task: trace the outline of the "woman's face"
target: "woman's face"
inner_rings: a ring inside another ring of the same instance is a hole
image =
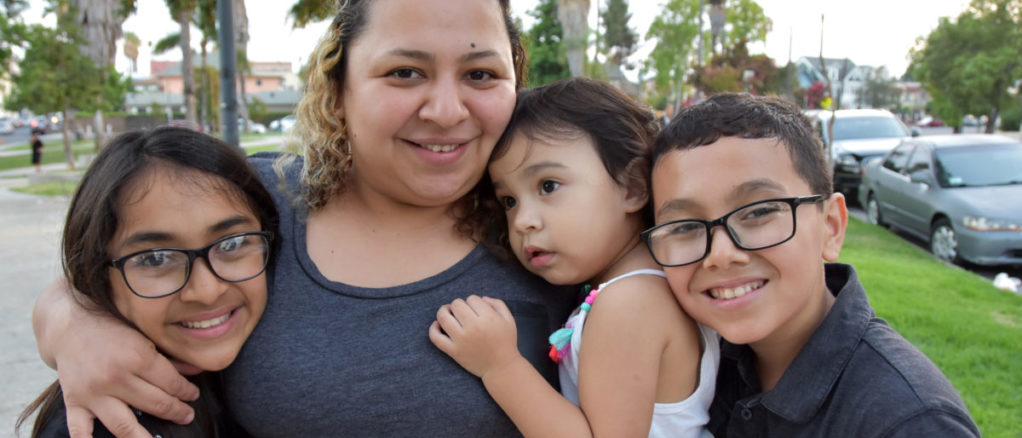
[[[510,43],[498,2],[494,0],[374,0],[369,8],[368,20],[363,31],[348,48],[346,80],[336,112],[346,124],[353,154],[354,189],[363,196],[380,197],[416,206],[447,206],[469,192],[482,176],[492,149],[509,121],[515,101],[515,78]]]
[[[223,369],[232,362],[258,322],[266,305],[267,293],[265,273],[243,282],[227,282],[216,278],[205,261],[196,258],[191,265],[190,276],[181,291],[161,298],[143,298],[132,293],[119,269],[109,268],[114,303],[121,314],[131,321],[168,356],[202,370],[211,371]],[[258,218],[237,195],[223,190],[227,182],[194,170],[172,170],[157,168],[130,187],[119,197],[118,228],[107,249],[109,256],[116,258],[153,248],[171,248],[194,249],[203,247],[223,237],[239,233],[262,231]],[[169,264],[166,256],[153,254],[126,262],[125,268],[148,274]],[[213,250],[230,255],[244,250],[244,245],[231,241],[217,246]],[[133,281],[137,290],[141,285]]]

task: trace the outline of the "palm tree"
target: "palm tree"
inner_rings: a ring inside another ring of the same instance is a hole
[[[131,32],[126,32],[124,36],[123,54],[130,60],[130,72],[137,72],[137,59],[139,55],[139,48],[141,44],[140,38],[135,34]]]
[[[86,43],[79,48],[81,53],[92,60],[101,73],[101,80],[105,82],[108,73],[116,55],[116,42],[122,35],[122,24],[125,18],[120,11],[120,3],[116,0],[70,0],[70,5],[74,14],[74,21]],[[98,151],[104,143],[105,126],[102,110],[103,95],[99,93],[96,98],[98,103],[93,119],[93,126],[96,149]]]
[[[198,0],[165,0],[171,14],[180,25],[179,43],[183,56],[181,66],[184,89],[183,93],[186,107],[186,120],[189,124],[194,126],[198,125],[194,87],[194,75],[192,63],[191,38],[190,28],[192,19],[198,6]]]
[[[237,70],[238,80],[240,84],[239,107],[239,115],[244,121],[243,129],[246,133],[250,131],[249,120],[249,113],[247,104],[246,81],[245,83],[246,75],[250,69],[247,56],[247,43],[249,39],[247,13],[244,0],[232,0],[233,25],[234,35],[234,42],[237,59]]]
[[[570,71],[573,76],[578,76],[582,75],[588,29],[588,16],[590,4],[589,0],[557,0],[558,18],[561,23],[563,32],[563,40]]]

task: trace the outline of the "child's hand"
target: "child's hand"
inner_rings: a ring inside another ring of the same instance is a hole
[[[440,308],[437,313],[437,320],[430,326],[429,337],[436,347],[453,358],[461,366],[478,377],[482,377],[489,372],[514,361],[520,354],[517,348],[517,333],[513,316],[503,301],[491,298],[473,295],[464,300],[458,299]]]

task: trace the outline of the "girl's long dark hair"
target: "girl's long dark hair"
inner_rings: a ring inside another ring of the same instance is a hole
[[[107,267],[110,259],[106,249],[118,229],[120,205],[125,190],[133,188],[155,169],[167,169],[180,172],[195,171],[212,176],[210,190],[222,190],[244,202],[259,220],[263,230],[276,231],[277,213],[271,198],[240,150],[216,138],[183,128],[162,127],[149,131],[132,131],[117,136],[103,149],[83,176],[69,207],[62,239],[63,270],[73,289],[74,298],[85,308],[98,313],[111,315],[130,325],[135,326],[118,311],[111,295],[110,275]],[[215,414],[219,409],[214,395],[218,388],[205,376],[201,375],[192,381],[198,385],[203,396],[192,405],[196,412],[196,420],[186,427],[167,422],[159,422],[151,432],[164,436],[215,436]],[[16,421],[16,431],[38,409],[33,435],[37,435],[56,410],[62,397],[58,381],[54,383],[27,408]]]

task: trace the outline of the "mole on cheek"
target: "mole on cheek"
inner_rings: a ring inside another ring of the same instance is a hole
[[[470,44],[472,48],[475,48],[476,46],[477,45],[473,42],[470,43]]]

